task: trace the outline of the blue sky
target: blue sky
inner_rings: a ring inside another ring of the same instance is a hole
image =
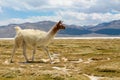
[[[18,23],[16,24],[27,22],[36,22],[46,20],[56,21],[63,20],[65,24],[85,25],[95,25],[99,23],[112,21],[113,20],[119,20],[120,18],[120,7],[119,9],[120,4],[120,0],[0,0],[0,26],[3,25],[7,25],[11,23]]]

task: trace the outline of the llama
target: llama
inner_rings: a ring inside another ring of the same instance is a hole
[[[32,49],[33,49],[32,60],[33,62],[34,60],[34,54],[36,53],[36,49],[38,45],[39,46],[44,49],[49,57],[51,63],[52,63],[52,59],[50,54],[47,48],[48,44],[49,44],[56,34],[60,29],[65,29],[65,27],[62,23],[62,21],[60,21],[57,23],[47,32],[39,30],[29,29],[21,29],[19,26],[15,27],[16,31],[15,42],[12,54],[11,53],[11,57],[10,62],[14,62],[12,60],[16,50],[18,48],[21,46],[22,46],[23,50],[23,54],[25,58],[26,62],[30,62],[29,61],[26,55],[26,47],[28,47]]]

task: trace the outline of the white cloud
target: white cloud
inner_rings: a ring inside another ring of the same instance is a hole
[[[95,4],[90,7],[87,12],[94,13],[92,12],[100,13],[104,13],[109,12],[113,10],[120,11],[119,4],[120,6],[120,0],[96,0]]]
[[[8,24],[12,23],[16,23],[19,24],[17,23],[31,22],[35,22],[47,20],[56,21],[63,20],[65,24],[72,25],[70,24],[81,25],[95,25],[99,23],[112,21],[113,20],[120,19],[120,14],[103,13],[89,13],[91,14],[85,13],[80,13],[76,12],[64,11],[65,12],[59,11],[61,12],[56,13],[56,16],[33,16],[25,19],[15,18],[9,19],[4,21],[0,21],[0,25]]]
[[[1,6],[3,7],[10,8],[15,10],[24,11],[29,10],[33,10],[39,7],[39,8],[43,5],[47,5],[44,3],[47,3],[43,0],[33,0],[35,1],[31,0],[23,0],[25,1],[17,0],[11,0],[13,1],[9,0],[1,0],[1,4],[2,2]]]
[[[0,6],[0,13],[2,13],[2,7]],[[0,5],[2,4],[1,0],[0,2]]]
[[[107,12],[111,10],[115,10],[119,11],[120,10],[119,6],[120,4],[120,0],[46,0],[48,1],[44,0],[23,0],[25,1],[17,0],[1,0],[1,4],[2,2],[1,6],[7,7],[17,10],[42,10],[40,9],[44,10],[51,9],[55,10],[56,8],[56,10],[59,9],[72,10],[79,11],[77,10],[84,12]]]
[[[73,6],[78,8],[79,9],[84,10],[82,9],[87,9],[94,5],[96,2],[96,0],[78,0],[76,1],[72,0],[73,4]]]
[[[23,19],[19,18],[14,18],[2,21],[0,21],[0,25],[4,25],[13,24],[18,24],[28,22],[32,22],[45,21],[51,20],[52,21],[56,21],[54,22],[61,20],[61,17],[57,16],[34,16],[27,18]]]
[[[72,6],[72,1],[70,0],[55,0],[57,1],[53,0],[49,0],[49,4],[52,6],[57,7],[59,6],[64,7],[68,7]]]
[[[114,20],[120,19],[120,14],[116,14],[106,13],[81,13],[77,12],[65,11],[60,11],[60,12],[56,14],[60,15],[64,20],[64,22],[65,20],[67,24],[71,24],[82,25],[95,25],[99,23],[106,22]]]
[[[2,13],[3,12],[1,6],[0,9],[0,13]]]
[[[3,12],[2,7],[9,8],[20,11],[38,11],[43,11],[47,12],[51,11],[56,15],[50,16],[36,16],[36,15],[29,17],[25,19],[15,18],[11,18],[7,20],[1,21],[0,20],[0,25],[5,24],[14,23],[35,22],[44,20],[48,20],[57,21],[61,19],[61,20],[65,21],[66,24],[86,25],[91,25],[100,23],[105,21],[105,22],[114,20],[119,19],[120,19],[120,10],[119,6],[120,4],[120,0],[46,0],[22,0],[24,1],[18,0],[0,0],[0,13]]]

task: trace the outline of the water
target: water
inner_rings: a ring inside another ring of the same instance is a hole
[[[53,39],[120,39],[120,37],[56,37]],[[0,38],[0,40],[13,40],[15,38]]]

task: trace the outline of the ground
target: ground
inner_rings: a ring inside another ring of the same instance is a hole
[[[56,62],[54,64],[50,64],[48,57],[45,53],[46,52],[39,47],[37,48],[37,52],[35,55],[35,61],[33,62],[26,63],[24,58],[22,54],[22,50],[21,48],[17,49],[16,53],[13,59],[14,62],[12,63],[9,62],[13,47],[14,41],[12,40],[0,40],[0,80],[120,80],[120,39],[55,39],[48,47],[51,54],[54,60],[52,61]],[[31,60],[32,50],[27,50],[27,54],[29,58],[29,60]]]

